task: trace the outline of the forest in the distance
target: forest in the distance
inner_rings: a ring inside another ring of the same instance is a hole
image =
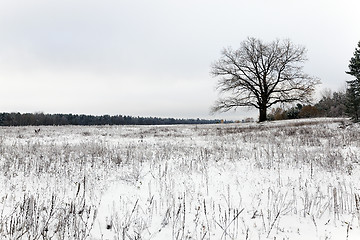
[[[220,120],[192,119],[159,118],[157,117],[137,117],[117,115],[113,116],[107,115],[97,116],[80,114],[55,114],[33,113],[0,113],[0,126],[26,126],[30,125],[34,126],[47,125],[161,125],[184,124],[207,124],[218,123],[222,121]]]

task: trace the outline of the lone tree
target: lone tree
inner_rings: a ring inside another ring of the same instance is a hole
[[[303,72],[303,68],[302,64],[307,60],[305,55],[306,51],[305,47],[294,45],[291,41],[287,40],[282,41],[278,40],[269,43],[265,43],[258,39],[250,38],[242,42],[239,49],[235,50],[229,48],[223,49],[221,58],[213,64],[211,73],[215,77],[220,77],[217,84],[217,89],[225,96],[216,101],[215,105],[212,109],[212,112],[224,112],[241,107],[254,107],[259,109],[259,122],[267,121],[267,109],[272,106],[278,103],[283,103],[300,102],[305,103],[309,102],[316,85],[320,83],[318,79],[310,76]]]
[[[359,40],[358,46],[359,47],[355,49],[354,56],[350,59],[349,70],[346,74],[352,75],[355,79],[348,81],[347,82],[348,85],[347,90],[346,113],[347,111],[348,115],[352,117],[354,121],[358,122],[359,121],[360,109],[360,42]]]

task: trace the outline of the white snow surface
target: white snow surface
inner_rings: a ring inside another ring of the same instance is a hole
[[[324,118],[260,123],[203,125],[148,126],[76,126],[0,127],[0,239],[213,239],[360,239],[360,156],[359,125],[350,123],[347,119]],[[38,128],[42,129],[38,134],[33,131]]]

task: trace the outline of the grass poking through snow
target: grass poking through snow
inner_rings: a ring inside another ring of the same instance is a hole
[[[41,132],[35,135],[33,127],[0,127],[0,180],[2,188],[0,192],[0,239],[275,239],[357,239],[360,233],[360,175],[359,160],[360,156],[359,125],[350,125],[343,119],[316,119],[312,120],[274,122],[262,124],[196,125],[176,126],[145,126],[41,127]]]

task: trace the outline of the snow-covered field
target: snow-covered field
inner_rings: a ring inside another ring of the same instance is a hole
[[[348,125],[345,119],[314,119],[298,121],[287,121],[264,123],[212,125],[156,126],[98,126],[92,127],[64,126],[40,127],[40,133],[35,133],[35,127],[0,127],[0,239],[200,239],[360,239],[360,126]]]

